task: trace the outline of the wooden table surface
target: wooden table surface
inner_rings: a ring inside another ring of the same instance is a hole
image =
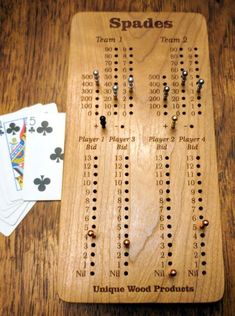
[[[66,315],[204,315],[234,315],[235,305],[235,275],[234,262],[235,252],[234,241],[235,235],[233,201],[234,203],[234,189],[233,178],[235,174],[234,159],[234,116],[233,103],[235,103],[234,32],[234,24],[235,4],[234,0],[201,1],[179,0],[154,1],[148,0],[136,1],[74,0],[0,0],[0,114],[4,114],[38,102],[45,103],[56,101],[60,111],[66,111],[66,92],[68,61],[69,35],[71,18],[77,11],[173,11],[200,12],[206,17],[208,25],[213,94],[214,102],[220,194],[222,216],[223,244],[225,268],[225,293],[222,301],[211,304],[169,304],[165,305],[157,304],[112,304],[108,305],[88,304],[69,304],[60,300],[57,293],[57,275],[58,235],[60,208],[60,202],[38,202],[31,212],[9,238],[0,237],[0,315],[51,315],[55,316]]]

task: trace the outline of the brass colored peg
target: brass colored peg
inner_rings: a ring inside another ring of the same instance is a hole
[[[94,231],[92,230],[88,230],[87,236],[88,235],[90,237],[95,238],[96,236]]]
[[[206,220],[203,220],[200,226],[201,229],[202,227],[202,229],[208,226],[209,225],[209,221],[205,219]]]
[[[129,248],[130,244],[130,240],[129,239],[125,239],[123,242],[124,246],[127,248]]]
[[[169,276],[171,277],[175,277],[177,275],[177,271],[175,269],[171,269],[170,273],[169,271]]]

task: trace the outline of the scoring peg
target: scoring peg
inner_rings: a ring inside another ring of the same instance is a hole
[[[175,129],[176,125],[176,123],[178,119],[176,115],[173,115],[172,117],[172,121],[171,128],[174,129]]]
[[[183,70],[181,74],[181,78],[182,80],[181,84],[184,85],[185,85],[186,79],[187,79],[188,73],[186,70]]]
[[[170,278],[171,277],[175,277],[177,275],[177,271],[174,269],[172,269],[169,273]]]
[[[100,123],[103,129],[106,128],[106,117],[104,116],[100,116]]]
[[[133,90],[134,84],[134,80],[133,76],[130,75],[128,78],[128,84],[129,92],[132,92]]]
[[[209,221],[207,220],[203,220],[200,226],[201,229],[203,229],[209,225]]]
[[[90,237],[95,238],[96,236],[94,231],[92,230],[88,230],[87,236],[88,235]]]
[[[96,85],[99,85],[99,71],[98,70],[94,70],[93,73],[94,78]]]
[[[163,90],[164,96],[164,100],[167,100],[169,94],[170,88],[169,86],[165,86]]]
[[[127,248],[129,248],[130,244],[130,240],[129,239],[125,239],[123,242],[124,246]]]
[[[203,85],[205,84],[203,83],[205,83],[203,79],[199,79],[197,82],[197,91],[199,94],[201,90]]]
[[[118,85],[116,84],[114,84],[112,89],[113,91],[113,95],[114,99],[117,99],[118,91]]]

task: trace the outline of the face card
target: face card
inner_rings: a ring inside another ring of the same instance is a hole
[[[61,200],[62,177],[63,169],[64,147],[65,121],[65,113],[56,113],[58,114],[39,115],[35,116],[35,132],[27,135],[27,146],[25,160],[25,174],[23,190],[23,196],[24,200]]]
[[[0,156],[0,162],[1,166],[0,171],[0,180],[1,184],[0,186],[4,193],[3,194],[1,190],[1,196],[4,196],[8,198],[9,204],[13,201],[20,199],[20,195],[18,190],[14,190],[15,182],[13,176],[11,163],[10,161],[8,148],[6,134],[4,127],[4,125],[5,121],[19,118],[25,116],[28,110],[32,111],[36,111],[43,105],[39,104],[35,105],[28,108],[25,108],[13,113],[0,116],[0,149],[1,147]],[[3,207],[4,209],[4,204],[1,204],[1,208]]]
[[[2,116],[1,124],[2,136],[5,135],[5,137],[1,138],[1,145],[2,151],[0,155],[0,160],[5,166],[4,170],[6,174],[4,179],[5,185],[7,188],[8,195],[10,200],[13,201],[22,197],[21,193],[23,186],[24,163],[24,159],[26,140],[26,128],[27,124],[33,125],[34,120],[33,113],[56,113],[57,109],[56,104],[52,103],[43,106],[39,105],[23,109],[15,113],[10,114]],[[34,129],[32,125],[30,130]]]
[[[23,184],[24,158],[26,131],[27,124],[31,134],[34,130],[34,126],[36,122],[34,117],[35,113],[57,113],[57,107],[55,103],[44,105],[38,104],[34,106],[28,107],[14,113],[0,116],[0,162],[1,166],[0,171],[0,232],[7,236],[9,236],[26,215],[36,202],[25,202],[18,193],[21,193]],[[13,172],[12,177],[8,177],[11,171]],[[15,187],[11,185],[15,183]],[[14,199],[12,200],[13,195]]]
[[[15,181],[15,187],[16,191],[18,191],[22,190],[23,184],[23,179],[24,157],[25,148],[26,134],[26,118],[20,118],[15,120],[6,122],[4,123],[4,127],[8,148],[8,152],[9,154],[12,167],[13,177]]]

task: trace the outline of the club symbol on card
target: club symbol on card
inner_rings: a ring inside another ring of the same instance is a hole
[[[2,129],[0,129],[0,136],[4,135],[4,133]]]
[[[31,133],[35,132],[34,126],[33,128],[32,126],[29,130],[30,134]]]
[[[50,159],[52,160],[56,160],[57,163],[59,163],[61,159],[62,161],[64,158],[64,153],[62,153],[62,148],[58,147],[56,149],[55,147],[54,153],[50,155]]]
[[[20,131],[20,127],[18,125],[17,127],[15,123],[10,123],[9,127],[7,129],[7,133],[9,134],[16,135],[16,133]]]
[[[50,124],[46,121],[44,121],[41,123],[41,127],[38,127],[37,130],[38,133],[43,133],[43,136],[46,136],[47,133],[51,133],[53,130],[53,128],[48,125]]]
[[[51,180],[48,178],[43,178],[45,177],[41,175],[40,178],[35,178],[34,180],[34,184],[38,186],[38,190],[41,192],[45,191],[47,187],[45,187],[51,183]]]

